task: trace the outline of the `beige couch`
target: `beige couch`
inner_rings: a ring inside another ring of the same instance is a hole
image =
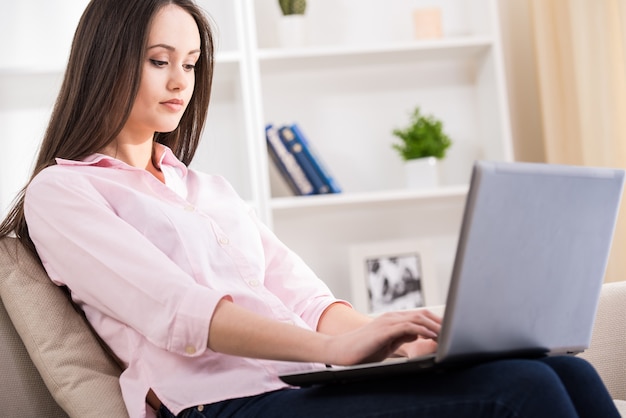
[[[127,413],[122,402],[118,381],[120,369],[112,358],[103,350],[80,314],[75,311],[62,291],[51,283],[42,269],[14,238],[0,239],[0,368],[2,375],[0,398],[0,412],[2,416],[73,417],[126,417]],[[599,371],[621,410],[626,417],[626,282],[604,285],[591,347],[581,355],[591,361]]]

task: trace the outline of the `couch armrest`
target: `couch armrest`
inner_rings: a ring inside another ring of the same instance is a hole
[[[603,284],[602,290],[591,341],[590,347],[579,355],[595,366],[614,399],[626,400],[626,281]]]

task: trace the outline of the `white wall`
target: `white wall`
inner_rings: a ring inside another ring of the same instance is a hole
[[[0,54],[0,124],[1,128],[0,144],[2,151],[0,155],[0,216],[4,215],[8,207],[18,191],[24,186],[29,176],[34,158],[46,126],[49,115],[60,85],[61,75],[68,57],[73,33],[88,0],[0,0],[0,39],[4,39],[2,54]]]
[[[8,68],[21,70],[42,72],[62,68],[67,60],[72,37],[80,17],[88,1],[84,0],[0,0],[0,39],[4,40],[0,65],[3,70]]]
[[[0,138],[1,149],[0,158],[0,214],[4,214],[9,205],[17,193],[25,184],[31,172],[33,161],[43,134],[45,130],[51,109],[60,84],[60,74],[44,74],[34,76],[23,76],[16,74],[0,76],[0,124],[2,134]]]
[[[432,0],[311,0],[307,3],[306,16],[306,44],[315,46],[326,45],[383,44],[393,42],[401,42],[414,39],[414,29],[411,15],[413,10],[433,6]],[[480,27],[472,28],[468,26],[467,14],[473,11],[472,3],[477,0],[436,0],[442,12],[442,29],[446,36],[464,35],[470,32],[479,32],[486,29]],[[269,48],[278,44],[278,23],[280,12],[277,0],[255,0],[258,22],[272,22],[273,24],[265,26],[259,26],[257,34],[260,48]],[[487,20],[483,18],[476,21]]]

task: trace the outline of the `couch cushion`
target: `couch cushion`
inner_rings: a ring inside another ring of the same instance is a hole
[[[52,283],[41,266],[15,238],[2,238],[0,242],[0,296],[8,314],[28,353],[48,389],[58,404],[72,417],[128,417],[121,394],[119,384],[120,369],[116,363],[103,349],[82,316],[74,308],[63,291]],[[8,382],[6,374],[3,378],[3,388],[14,384],[13,375]],[[37,389],[30,395],[38,396]],[[19,416],[30,416],[35,414],[23,414]],[[22,391],[29,392],[30,388]]]
[[[2,390],[0,390],[0,407],[5,417],[27,417],[32,416],[52,418],[68,417],[54,400],[32,362],[4,307],[0,298],[0,370],[2,370]]]
[[[615,400],[616,407],[617,407],[622,417],[626,417],[626,401],[620,400]]]
[[[579,355],[594,365],[614,399],[626,401],[626,282],[604,283],[602,290],[591,341],[590,347]]]

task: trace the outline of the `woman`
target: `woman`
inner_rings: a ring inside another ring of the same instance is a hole
[[[93,0],[85,11],[75,36],[65,78],[28,187],[0,228],[2,237],[14,231],[23,243],[37,254],[53,282],[69,287],[73,299],[83,310],[95,330],[126,366],[119,382],[131,417],[158,416],[393,416],[465,417],[510,416],[530,417],[619,416],[593,368],[580,359],[509,360],[487,363],[447,373],[422,375],[397,381],[305,389],[289,388],[276,376],[325,364],[348,365],[380,360],[392,355],[413,356],[434,351],[442,319],[426,310],[386,314],[373,320],[352,310],[348,304],[335,298],[319,278],[257,219],[224,179],[188,169],[199,139],[209,101],[213,63],[213,40],[208,22],[191,0]]]

